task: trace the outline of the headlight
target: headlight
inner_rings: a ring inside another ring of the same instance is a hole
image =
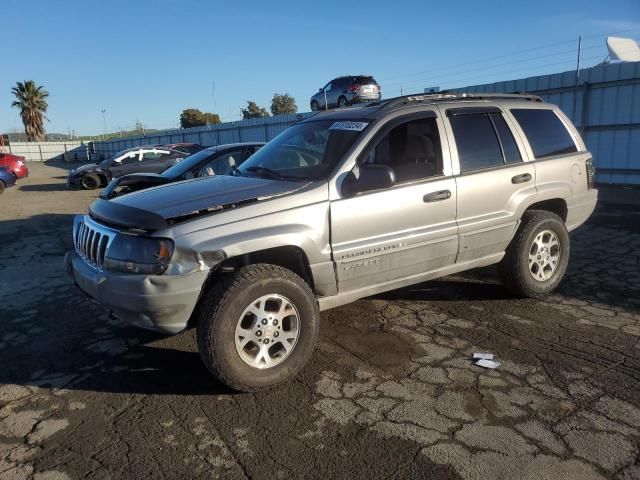
[[[174,248],[173,241],[169,239],[129,235],[120,233],[114,238],[113,242],[109,245],[104,262],[104,268],[107,270],[150,275],[160,274],[165,271],[168,266],[172,256]]]

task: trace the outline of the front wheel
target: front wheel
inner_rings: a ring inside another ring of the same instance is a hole
[[[311,110],[315,112],[315,111],[319,111],[320,107],[318,102],[314,100],[314,101],[311,102]]]
[[[81,185],[83,189],[89,190],[93,190],[99,187],[101,183],[100,179],[97,175],[88,173],[83,175],[81,179]]]
[[[293,377],[304,366],[311,356],[319,334],[319,311],[317,302],[310,288],[304,280],[290,270],[270,264],[255,264],[244,267],[229,275],[224,274],[205,298],[199,314],[197,330],[198,347],[202,360],[215,377],[232,388],[243,391],[257,391],[275,386]]]
[[[508,290],[517,295],[529,297],[539,297],[549,293],[555,289],[562,279],[567,269],[570,253],[570,240],[568,232],[561,218],[557,215],[551,212],[539,210],[532,210],[524,213],[521,224],[512,240],[500,265],[500,273],[503,281]]]

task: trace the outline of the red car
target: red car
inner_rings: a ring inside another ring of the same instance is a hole
[[[0,152],[0,167],[4,167],[11,172],[18,178],[23,178],[28,176],[28,169],[25,163],[25,158],[21,156],[14,155]]]

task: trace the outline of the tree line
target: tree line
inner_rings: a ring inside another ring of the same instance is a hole
[[[292,114],[297,113],[298,108],[294,98],[288,94],[279,94],[277,93],[273,96],[270,108],[270,113],[263,107],[258,106],[256,102],[252,100],[247,100],[247,107],[241,109],[243,119],[249,119],[267,117],[271,115]],[[189,108],[182,111],[180,118],[180,124],[181,128],[191,128],[195,127],[221,123],[219,115],[214,113],[203,112],[195,108]]]
[[[39,86],[32,80],[26,80],[22,82],[16,82],[16,86],[11,89],[16,100],[12,102],[12,107],[19,109],[27,140],[32,142],[45,140],[44,120],[48,120],[46,116],[49,93],[43,86]],[[189,108],[182,111],[180,118],[180,128],[189,128],[221,123],[219,115],[215,113],[203,112],[195,108]],[[281,94],[275,93],[272,99],[270,109],[271,115],[292,114],[297,113],[298,108],[294,98],[287,93]],[[256,101],[248,100],[247,107],[241,109],[243,119],[248,119],[268,117],[270,113],[264,108],[257,105]]]

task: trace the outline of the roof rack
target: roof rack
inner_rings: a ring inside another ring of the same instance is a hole
[[[543,102],[542,98],[536,95],[521,93],[448,93],[444,91],[439,93],[429,94],[415,94],[402,96],[371,103],[367,106],[376,106],[380,109],[388,108],[394,106],[407,105],[416,102],[451,101],[460,100],[515,100],[539,102]]]

